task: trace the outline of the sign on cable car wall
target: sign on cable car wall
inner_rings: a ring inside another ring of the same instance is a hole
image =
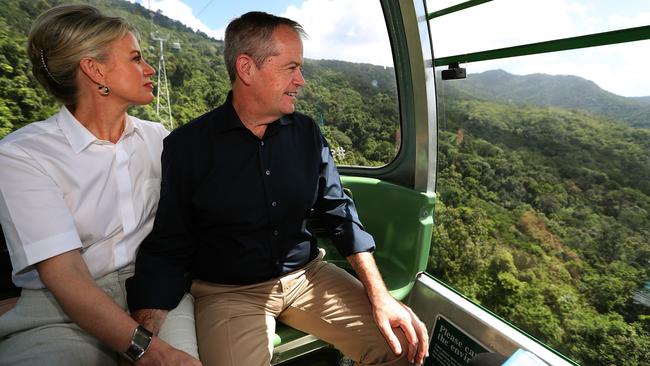
[[[435,324],[430,343],[429,356],[424,365],[427,366],[461,366],[468,365],[469,361],[477,354],[482,353],[491,352],[491,350],[481,344],[466,333],[460,328],[442,316],[438,314]]]

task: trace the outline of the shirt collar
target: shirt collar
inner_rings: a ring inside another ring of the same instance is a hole
[[[294,115],[292,114],[290,115],[286,115],[280,118],[279,120],[279,124],[285,126],[283,125],[288,125],[293,123],[294,121]]]
[[[232,89],[228,94],[223,106],[224,106],[226,115],[224,119],[217,122],[216,128],[218,132],[224,132],[235,129],[246,128],[240,119],[236,112],[232,103]],[[282,126],[288,125],[293,123],[294,119],[293,114],[283,116],[278,120],[270,124],[274,124],[277,122]]]
[[[57,120],[58,124],[73,150],[77,154],[81,152],[98,139],[75,118],[65,106],[63,106],[57,116]],[[125,120],[125,127],[121,139],[135,132],[142,137],[141,132],[138,124],[128,114]]]
[[[129,115],[126,115],[125,122],[125,127],[123,132],[122,137],[123,138],[129,135],[134,132],[139,135],[137,136],[143,137],[143,133],[141,130],[140,125],[137,120]]]
[[[84,150],[88,146],[98,139],[80,123],[70,112],[64,105],[57,115],[57,122],[63,133],[67,139],[73,150],[77,154]]]

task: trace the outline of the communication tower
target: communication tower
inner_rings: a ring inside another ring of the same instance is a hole
[[[168,40],[163,38],[156,33],[151,33],[151,40],[159,43],[159,53],[157,73],[156,112],[161,123],[171,131],[174,127],[171,111],[172,105],[170,97],[170,90],[166,72],[164,54],[164,42]]]

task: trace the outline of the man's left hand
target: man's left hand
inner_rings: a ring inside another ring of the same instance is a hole
[[[409,362],[420,365],[428,355],[428,334],[425,326],[409,307],[388,295],[383,297],[380,300],[373,302],[373,316],[380,330],[388,342],[392,350],[396,355],[400,355],[403,351],[399,340],[395,334],[394,328],[401,328],[406,337],[408,348],[406,356]]]
[[[409,307],[393,298],[388,291],[375,262],[373,254],[368,252],[361,252],[350,255],[346,258],[352,266],[365,288],[372,307],[374,319],[395,355],[401,355],[403,351],[399,340],[395,334],[394,328],[401,328],[406,338],[408,345],[406,357],[410,363],[422,364],[428,355],[428,336],[426,328],[416,315]]]

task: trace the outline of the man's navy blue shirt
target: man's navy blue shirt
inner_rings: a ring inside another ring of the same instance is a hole
[[[174,131],[163,141],[161,194],[153,230],[140,246],[137,257],[135,276],[127,281],[128,301],[131,311],[144,308],[173,309],[187,290],[187,272],[191,278],[222,284],[242,285],[262,282],[300,268],[317,255],[318,250],[315,238],[306,225],[311,209],[331,235],[334,244],[343,256],[375,249],[374,239],[362,228],[353,202],[343,191],[338,173],[325,140],[315,122],[309,117],[294,112],[268,125],[264,137],[258,138],[242,124],[233,107],[230,94],[223,105]]]

